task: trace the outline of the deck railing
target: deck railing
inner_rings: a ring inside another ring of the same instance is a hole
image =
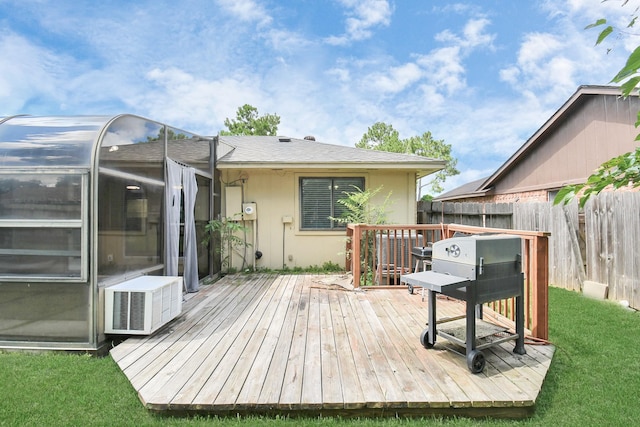
[[[418,246],[428,246],[437,241],[451,237],[457,232],[471,234],[496,233],[519,235],[524,241],[522,266],[525,280],[525,326],[535,338],[548,339],[548,233],[517,230],[499,229],[449,224],[385,225],[349,224],[347,228],[346,269],[352,272],[354,287],[399,287],[401,275],[413,272],[417,268],[422,270],[421,260],[412,256],[412,248]],[[515,320],[515,298],[487,303],[489,307],[496,312],[512,320]]]

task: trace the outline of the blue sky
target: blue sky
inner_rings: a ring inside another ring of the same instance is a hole
[[[274,113],[282,117],[278,133],[294,137],[313,135],[321,142],[353,146],[373,123],[380,121],[393,125],[403,138],[428,132],[452,146],[461,174],[445,183],[445,190],[491,174],[546,121],[581,84],[607,84],[623,64],[637,38],[610,40],[603,46],[594,47],[597,30],[584,31],[585,26],[604,16],[624,27],[638,2],[633,0],[623,8],[617,0],[505,0],[443,1],[414,0],[140,0],[136,1],[0,0],[0,117],[14,114],[55,115],[133,113],[201,134],[212,135],[224,128],[224,118],[234,118],[238,106],[251,103],[261,114]]]

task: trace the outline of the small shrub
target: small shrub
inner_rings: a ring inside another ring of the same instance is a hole
[[[205,235],[201,244],[207,246],[211,240],[215,241],[214,246],[215,253],[221,256],[221,272],[231,274],[235,273],[238,270],[232,266],[232,260],[234,251],[242,254],[246,248],[251,247],[251,244],[247,242],[237,234],[248,232],[248,228],[231,218],[224,218],[217,220],[211,220],[205,227]]]

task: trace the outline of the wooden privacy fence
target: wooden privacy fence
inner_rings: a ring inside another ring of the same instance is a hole
[[[551,235],[549,252],[550,262],[550,282],[555,286],[577,291],[582,290],[585,279],[608,285],[608,298],[612,300],[626,300],[632,308],[640,309],[640,192],[604,192],[590,198],[581,212],[576,201],[566,206],[554,206],[550,203],[518,203],[513,206],[513,217],[514,227],[521,229],[550,231]]]
[[[481,227],[442,223],[436,224],[402,225],[383,225],[349,224],[347,228],[346,269],[352,272],[354,287],[399,287],[400,276],[414,271],[419,260],[414,260],[410,250],[416,246],[426,246],[439,240],[452,237],[455,232],[471,234],[500,233],[518,235],[523,239],[523,270],[525,282],[525,327],[531,330],[533,337],[548,339],[548,233],[542,232]],[[513,320],[515,319],[515,298],[510,298],[505,300],[490,302],[489,306],[495,311]]]
[[[512,229],[513,203],[489,203],[467,202],[437,202],[419,201],[417,209],[418,223],[425,224],[451,223],[493,228]]]
[[[566,206],[555,206],[550,202],[489,203],[485,202],[419,202],[417,215],[419,223],[457,223],[498,228],[549,232],[549,282],[555,286],[581,292],[585,281],[592,281],[608,286],[608,299],[620,301],[627,300],[631,308],[640,309],[640,252],[640,192],[617,191],[602,193],[591,197],[581,211],[575,201]]]

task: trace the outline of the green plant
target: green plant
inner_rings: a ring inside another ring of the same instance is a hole
[[[322,271],[329,272],[340,272],[344,271],[344,268],[339,265],[334,263],[330,261],[323,263],[322,267]]]
[[[216,253],[221,256],[221,272],[226,273],[232,273],[237,270],[232,266],[234,252],[244,254],[246,249],[252,245],[238,234],[246,234],[248,228],[231,218],[225,218],[217,220],[211,220],[205,227],[205,235],[202,242],[203,245],[208,245],[210,241],[214,242],[214,249]]]
[[[362,224],[379,225],[387,222],[388,210],[390,203],[391,192],[389,192],[381,204],[373,204],[372,199],[382,190],[383,186],[377,188],[364,190],[354,187],[354,191],[348,192],[346,197],[337,201],[345,208],[340,217],[331,219],[340,223],[347,224]],[[362,270],[367,272],[361,279],[363,285],[374,284],[372,271],[375,262],[374,245],[375,233],[367,233],[362,236],[360,244],[362,248],[366,248],[366,256],[362,257],[360,261],[360,266]],[[350,257],[352,255],[348,252],[346,256]]]
[[[322,273],[331,273],[344,272],[344,268],[337,264],[330,261],[326,261],[321,266],[317,265],[312,265],[303,270],[304,272],[324,274]]]
[[[367,224],[384,224],[387,220],[387,211],[390,204],[391,191],[389,192],[384,200],[381,204],[373,204],[372,199],[383,189],[382,185],[375,189],[362,190],[354,186],[352,191],[346,191],[342,194],[347,196],[336,201],[344,208],[338,217],[332,217],[329,219],[342,224],[356,224],[360,223]]]

